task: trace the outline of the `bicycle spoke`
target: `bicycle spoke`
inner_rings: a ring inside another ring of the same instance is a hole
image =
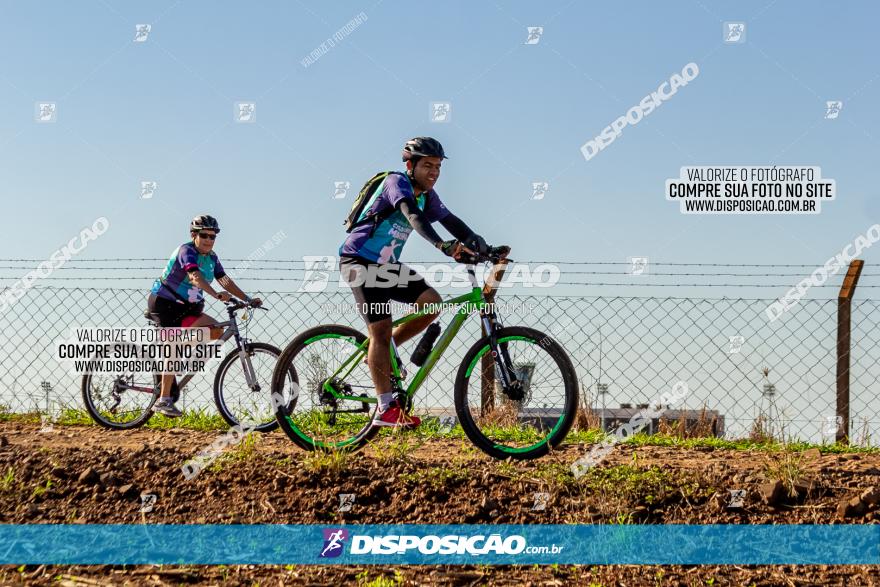
[[[492,369],[486,374],[491,378],[488,384],[484,381],[482,365],[483,357],[491,356],[489,347],[482,348],[473,360],[471,373],[465,382],[466,405],[473,427],[496,449],[502,453],[522,453],[536,449],[546,442],[563,421],[568,410],[566,380],[563,369],[557,358],[536,340],[531,340],[526,337],[517,336],[498,339],[506,347],[512,369],[511,375],[513,379],[511,386],[505,389],[498,364],[494,360]]]
[[[376,406],[372,380],[368,366],[363,363],[358,344],[353,336],[346,336],[331,331],[310,337],[293,356],[291,365],[298,377],[299,392],[294,408],[286,419],[294,435],[311,447],[328,448],[340,448],[355,442],[369,429]],[[362,396],[365,401],[344,398],[338,396]],[[335,327],[325,327],[329,330]]]

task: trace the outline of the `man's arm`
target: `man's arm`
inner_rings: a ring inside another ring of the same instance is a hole
[[[467,241],[474,233],[462,220],[453,214],[451,213],[440,220],[441,225],[453,235],[457,239],[461,241]]]
[[[468,246],[475,246],[464,243],[464,247],[457,245],[455,240],[449,241],[443,241],[433,228],[426,215],[410,199],[404,199],[397,203],[398,209],[405,215],[414,229],[422,236],[445,254],[461,262],[460,257],[462,250],[471,256],[474,251]],[[462,229],[467,232],[467,239],[479,239],[482,243],[482,247],[477,243],[477,248],[485,248],[485,242],[471,231],[464,223],[457,219],[457,224],[453,220],[451,224],[456,232],[448,228],[455,237],[462,233]],[[446,228],[448,219],[453,215],[449,214],[440,221]]]
[[[398,209],[403,213],[415,231],[437,248],[445,241],[438,235],[425,215],[410,198],[400,199],[397,205]]]

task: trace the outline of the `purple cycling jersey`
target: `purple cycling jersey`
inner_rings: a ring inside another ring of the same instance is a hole
[[[163,272],[162,277],[154,282],[151,292],[160,297],[174,301],[186,300],[193,303],[197,303],[203,300],[203,291],[190,282],[188,273],[197,268],[205,280],[210,283],[216,278],[224,277],[225,273],[217,255],[213,251],[207,255],[199,253],[192,240],[179,246],[172,254]]]
[[[396,208],[398,203],[405,198],[412,200],[425,214],[429,222],[435,222],[443,219],[451,213],[441,201],[436,191],[423,192],[416,197],[408,177],[402,173],[392,173],[387,176],[382,185],[378,188],[365,212],[365,216],[370,216],[394,209],[392,213],[374,228],[373,222],[366,222],[354,228],[340,247],[339,256],[357,256],[380,264],[398,262],[401,251],[413,229],[405,215]]]

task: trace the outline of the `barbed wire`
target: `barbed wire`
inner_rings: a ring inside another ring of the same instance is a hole
[[[652,295],[585,295],[581,294],[575,295],[566,294],[554,295],[542,291],[540,298],[581,300],[592,299],[641,300],[658,298]],[[665,300],[696,301],[753,301],[772,302],[778,298],[732,297],[727,296],[717,297],[689,297],[670,295],[661,299]],[[318,292],[281,290],[270,290],[260,293],[269,294],[295,294],[303,296],[317,297],[334,293],[349,293],[344,289],[340,289],[335,292],[331,291]],[[57,286],[47,285],[34,285],[28,290],[42,290],[64,292],[71,292],[82,291],[82,287],[62,285]],[[114,287],[112,291],[140,293],[146,294],[150,288],[132,288]],[[853,304],[872,303],[880,304],[880,299],[868,298],[862,298],[854,300]],[[798,304],[817,303],[821,304],[829,302],[829,299],[801,299]],[[498,291],[503,296],[505,292],[504,288]],[[859,288],[868,286],[858,285]]]
[[[744,284],[728,283],[720,284],[698,283],[609,283],[581,281],[557,281],[551,285],[609,286],[622,287],[715,287],[748,288],[754,287],[761,288],[793,288],[793,283],[767,284]],[[140,277],[136,276],[82,276],[78,277],[50,277],[40,278],[41,281],[61,281],[102,280],[119,281],[123,280],[132,281],[145,281],[156,280],[155,276]],[[277,281],[281,282],[292,281],[298,282],[304,279],[299,277],[245,277],[245,281]],[[839,284],[810,285],[814,288],[832,288],[839,289]],[[0,280],[7,280],[14,281],[19,280],[20,276],[12,277],[0,276]],[[869,285],[859,284],[857,288],[878,288],[880,285]],[[529,284],[530,287],[541,287],[536,285]],[[514,282],[507,282],[516,285]]]
[[[826,260],[821,262],[810,264],[779,264],[775,263],[755,264],[709,263],[686,263],[655,261],[650,261],[651,266],[682,266],[705,267],[737,267],[814,268],[823,266]],[[531,260],[524,262],[530,264],[587,265],[631,265],[630,261],[564,261],[542,260]],[[161,258],[106,258],[84,259],[71,259],[66,263],[117,262],[144,261],[163,263],[167,263],[168,257]],[[223,258],[222,263],[306,263],[301,259],[259,259],[255,260],[247,259]],[[0,263],[10,262],[39,263],[46,261],[46,258],[0,258]],[[454,261],[434,260],[418,260],[406,261],[406,263],[441,263],[456,264]],[[333,257],[336,255],[324,255],[324,257]],[[322,255],[314,255],[318,258]]]
[[[677,273],[655,272],[639,274],[646,276],[702,277],[803,277],[804,273]],[[158,271],[156,267],[65,267],[56,268],[55,271]],[[313,270],[302,267],[281,267],[275,268],[231,267],[232,270],[258,269],[262,271],[270,271],[303,272]],[[625,275],[630,273],[622,271],[611,272],[605,271],[567,271],[561,272],[566,275]],[[862,273],[860,277],[880,277],[880,273]],[[13,266],[0,266],[0,269],[5,270],[23,269],[23,267]],[[431,265],[459,265],[456,263],[450,263],[436,262]],[[408,266],[420,264],[415,262],[407,262]],[[525,262],[526,265],[538,264],[538,262]],[[6,279],[11,277],[0,275],[0,279]]]

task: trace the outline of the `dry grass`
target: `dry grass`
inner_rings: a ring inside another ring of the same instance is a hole
[[[772,480],[780,480],[791,498],[797,495],[795,485],[803,478],[805,471],[803,465],[804,457],[803,452],[785,449],[768,457],[764,467],[766,476]]]
[[[749,440],[759,443],[764,443],[785,442],[785,433],[784,426],[762,412],[755,420],[749,433]]]
[[[487,410],[481,414],[477,411],[472,410],[475,419],[481,427],[485,425],[490,426],[499,426],[503,427],[508,426],[514,427],[518,425],[519,403],[515,402],[505,402],[500,406],[493,409]]]
[[[716,437],[715,430],[717,430],[719,424],[717,416],[709,416],[707,412],[707,407],[704,405],[701,410],[699,416],[696,421],[688,422],[683,411],[677,420],[670,420],[663,418],[659,420],[657,433],[677,437],[682,439]]]
[[[588,388],[581,384],[581,390],[583,390],[577,410],[573,428],[581,431],[601,429],[601,418],[595,414],[591,406],[592,398]]]

